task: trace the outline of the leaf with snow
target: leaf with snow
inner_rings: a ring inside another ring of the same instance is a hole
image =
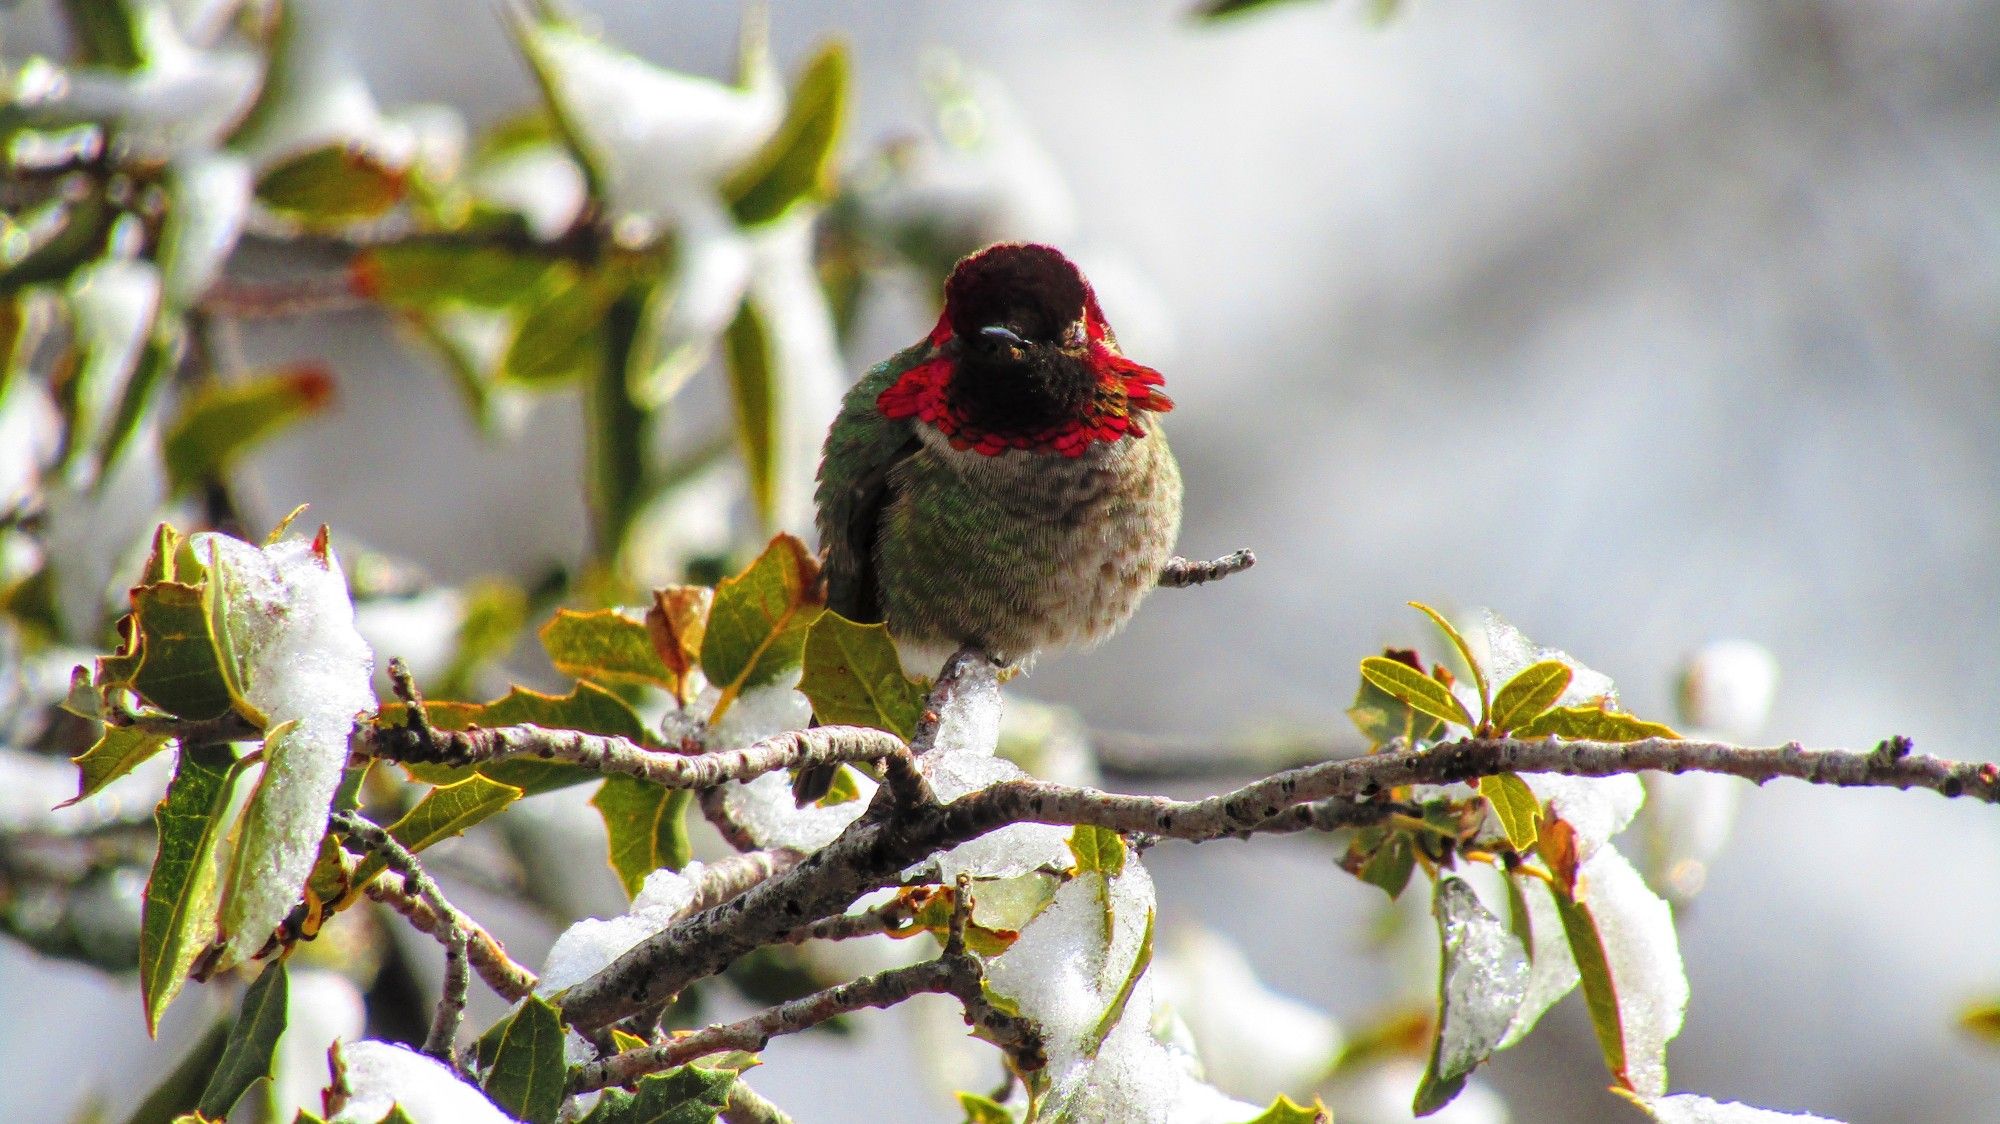
[[[150,262],[110,258],[75,272],[66,290],[79,358],[62,399],[70,418],[63,468],[72,481],[90,480],[84,457],[101,451],[129,382],[139,368],[160,307],[161,281],[159,269]]]
[[[1504,734],[1541,714],[1554,705],[1567,689],[1573,676],[1571,669],[1560,661],[1544,660],[1524,669],[1504,684],[1494,701],[1491,721],[1498,732]]]
[[[328,1116],[328,1124],[381,1124],[394,1110],[415,1124],[516,1124],[478,1089],[463,1080],[443,1063],[401,1045],[371,1040],[336,1043],[330,1054],[335,1075],[328,1106],[339,1106]]]
[[[488,1097],[514,1116],[531,1124],[554,1124],[565,1093],[564,1029],[557,1008],[538,995],[530,995],[494,1029],[498,1036],[482,1086]]]
[[[120,623],[122,644],[116,653],[97,659],[97,682],[105,690],[130,689],[149,705],[181,719],[197,721],[216,718],[228,712],[235,701],[227,669],[232,661],[213,633],[206,584],[160,581],[131,590],[132,613]]]
[[[738,222],[750,227],[778,218],[803,198],[823,202],[832,196],[833,158],[845,115],[850,67],[846,45],[837,41],[828,43],[806,64],[792,90],[785,117],[764,148],[722,186]]]
[[[686,789],[668,789],[635,776],[608,776],[590,802],[600,811],[606,827],[610,864],[628,895],[636,895],[648,875],[659,868],[678,869],[686,865],[692,855],[686,824],[686,812],[692,797]]]
[[[1172,1012],[1185,1025],[1207,1080],[1233,1095],[1254,1099],[1274,1089],[1308,1089],[1319,1083],[1342,1052],[1341,1028],[1326,1013],[1298,1000],[1276,992],[1259,979],[1243,952],[1226,937],[1205,929],[1178,926],[1170,930],[1166,946],[1153,966]]]
[[[1430,1062],[1416,1092],[1412,1112],[1419,1117],[1432,1114],[1452,1100],[1464,1086],[1469,1073],[1489,1057],[1509,1031],[1527,993],[1530,971],[1524,948],[1502,922],[1484,907],[1471,887],[1461,879],[1447,874],[1437,882],[1433,904],[1442,943],[1438,1022]]]
[[[252,188],[252,172],[247,162],[237,155],[224,152],[188,152],[169,164],[164,182],[168,203],[157,252],[163,279],[163,298],[168,307],[185,310],[198,302],[218,278],[239,237],[248,214]]]
[[[1558,884],[1557,906],[1579,971],[1593,1023],[1608,1069],[1623,1086],[1643,1096],[1660,1096],[1666,1088],[1666,1044],[1679,1032],[1688,998],[1688,985],[1682,964],[1670,906],[1652,891],[1616,848],[1606,844],[1575,868],[1573,887],[1567,892]]]
[[[1511,929],[1529,952],[1530,970],[1524,996],[1511,1026],[1496,1049],[1506,1049],[1524,1038],[1554,1004],[1577,987],[1580,977],[1556,898],[1547,880],[1528,873],[1512,873],[1507,879],[1512,918]]]
[[[641,745],[653,744],[643,722],[624,699],[590,682],[579,682],[568,694],[557,696],[514,686],[505,696],[487,703],[432,702],[425,709],[435,729],[458,730],[527,724],[554,729],[620,737]],[[521,789],[524,795],[534,795],[598,779],[600,773],[567,764],[530,758],[517,758],[473,766],[406,763],[404,770],[415,779],[439,786],[453,784],[475,774]],[[383,705],[378,717],[378,725],[398,725],[407,719],[402,703]]]
[[[1646,1110],[1658,1124],[1788,1124],[1842,1124],[1835,1120],[1805,1113],[1787,1113],[1747,1106],[1737,1102],[1719,1102],[1689,1093],[1669,1096],[1637,1098],[1635,1103]]]
[[[156,1032],[160,1015],[179,990],[194,959],[215,935],[216,851],[236,772],[234,756],[226,746],[193,745],[182,748],[174,778],[156,812],[158,846],[145,894],[140,935],[139,978],[149,1034]]]

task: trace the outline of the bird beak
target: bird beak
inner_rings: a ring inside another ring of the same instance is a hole
[[[979,329],[978,334],[987,345],[998,348],[1004,348],[1018,358],[1026,349],[1028,343],[1015,332],[1007,327],[995,325]]]

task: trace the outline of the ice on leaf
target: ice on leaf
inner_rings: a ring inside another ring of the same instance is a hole
[[[1660,1124],[1841,1124],[1835,1120],[1805,1113],[1793,1114],[1746,1106],[1736,1102],[1717,1102],[1705,1097],[1689,1094],[1643,1098],[1640,1103]]]
[[[1567,822],[1575,831],[1579,859],[1586,860],[1632,822],[1645,802],[1645,788],[1635,775],[1623,774],[1598,778],[1568,776],[1550,773],[1525,773],[1520,776],[1545,806],[1549,814]]]
[[[867,777],[856,777],[861,798],[833,805],[797,807],[786,772],[777,771],[743,782],[732,782],[724,786],[724,807],[761,847],[786,847],[809,852],[827,845],[865,810],[877,786]],[[796,688],[799,675],[796,668],[773,683],[745,690],[703,740],[709,750],[739,749],[781,732],[806,728],[811,718],[811,703]],[[711,687],[704,689],[689,710],[694,713],[709,713],[721,693]]]
[[[1578,867],[1576,900],[1587,906],[1603,948],[1617,1002],[1619,1025],[1624,1044],[1625,1074],[1632,1088],[1642,1095],[1662,1095],[1666,1085],[1666,1045],[1681,1029],[1689,994],[1670,905],[1651,890],[1640,875],[1615,847],[1606,845]]]
[[[538,994],[551,995],[594,975],[643,940],[669,926],[693,902],[695,886],[703,876],[704,865],[696,860],[680,871],[657,870],[648,876],[626,913],[609,919],[585,918],[558,935],[549,952],[539,978]]]
[[[1578,985],[1580,977],[1551,888],[1545,880],[1528,875],[1512,875],[1511,881],[1527,919],[1527,947],[1530,957],[1530,970],[1524,994],[1512,1023],[1496,1048],[1505,1049],[1523,1038],[1549,1009]]]
[[[1432,1109],[1449,1102],[1461,1088],[1468,1073],[1493,1053],[1515,1022],[1530,981],[1530,967],[1520,941],[1479,900],[1477,895],[1464,880],[1446,875],[1437,882],[1433,906],[1442,942],[1439,1024],[1430,1073],[1417,1097]]]
[[[260,549],[225,535],[206,533],[191,537],[188,548],[205,564],[223,604],[222,616],[245,699],[266,719],[265,763],[239,829],[222,919],[229,964],[243,961],[258,950],[297,900],[315,860],[347,758],[349,733],[357,716],[374,708],[372,651],[356,629],[345,577],[332,550],[301,540],[287,540]]]
[[[328,1105],[334,1110],[327,1124],[376,1124],[394,1108],[399,1108],[415,1124],[513,1124],[512,1119],[493,1105],[478,1088],[462,1080],[440,1062],[401,1045],[372,1040],[336,1044],[331,1059],[337,1075]]]
[[[958,686],[940,713],[940,723],[930,749],[917,763],[939,800],[948,802],[1000,782],[1027,776],[1019,767],[996,756],[1003,707],[995,668],[983,663],[963,670]],[[949,884],[963,871],[978,879],[1005,879],[1046,867],[1060,869],[1069,865],[1068,828],[1051,825],[1018,822],[961,844],[937,858],[939,881]]]
[[[1590,704],[1602,700],[1615,709],[1617,705],[1616,688],[1609,677],[1586,666],[1565,652],[1536,645],[1517,629],[1487,609],[1479,608],[1471,614],[1472,627],[1461,629],[1474,657],[1480,661],[1488,681],[1497,688],[1531,665],[1547,660],[1558,661],[1572,668],[1571,683],[1554,705],[1571,706]]]

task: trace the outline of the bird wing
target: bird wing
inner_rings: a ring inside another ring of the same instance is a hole
[[[875,404],[879,395],[930,352],[927,340],[903,351],[868,371],[845,396],[838,421],[830,431],[822,455],[816,493],[817,525],[822,545],[829,609],[863,624],[883,620],[876,574],[876,546],[882,511],[892,498],[891,469],[923,446],[911,420],[885,418]]]

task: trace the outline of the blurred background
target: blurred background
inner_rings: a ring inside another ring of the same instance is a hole
[[[1258,568],[1212,588],[1154,596],[1123,635],[1092,653],[1043,660],[1017,692],[1073,708],[1093,728],[1149,734],[1168,744],[1348,745],[1356,660],[1389,644],[1438,646],[1404,602],[1486,607],[1614,677],[1634,712],[1670,717],[1676,668],[1701,643],[1740,636],[1768,647],[1783,672],[1765,733],[1815,746],[1865,748],[1897,732],[1945,757],[1996,759],[1989,708],[2000,687],[2000,65],[2000,7],[1985,1],[1406,0],[1385,15],[1351,2],[1292,2],[1213,24],[1192,19],[1187,0],[996,3],[778,2],[769,13],[773,60],[787,77],[831,35],[851,46],[854,99],[837,159],[844,187],[820,231],[921,230],[1057,240],[1091,273],[1128,353],[1162,371],[1177,405],[1168,427],[1188,485],[1183,554],[1255,548]],[[2000,1120],[1990,1094],[2000,1053],[1957,1029],[1961,1008],[2000,989],[2000,828],[1989,809],[1920,795],[1778,784],[1745,794],[1736,831],[1679,917],[1693,1000],[1670,1055],[1673,1089],[1858,1122]],[[338,534],[453,585],[496,576],[528,585],[587,564],[585,405],[574,388],[508,400],[482,432],[436,357],[395,315],[338,303],[308,315],[241,319],[239,345],[251,366],[319,360],[334,378],[331,406],[251,453],[237,497],[246,526],[264,528],[301,502]],[[1164,923],[1197,922],[1236,940],[1267,985],[1329,1011],[1351,1031],[1430,984],[1426,969],[1380,951],[1381,893],[1337,871],[1324,844],[1289,838],[1151,851]],[[64,1119],[99,1076],[171,1065],[177,1043],[146,1044],[131,985],[0,942],[2,1119]],[[442,103],[482,129],[533,104],[536,87],[500,17],[475,0],[328,0],[312,16],[384,106]],[[866,1102],[827,1097],[852,1071],[897,1072],[921,1025],[870,1015],[847,1037],[805,1036],[773,1044],[758,1087],[811,1121],[926,1122],[955,1111],[925,1083],[870,1079]],[[1634,1116],[1609,1095],[1580,998],[1571,997],[1528,1042],[1482,1072],[1517,1121],[1582,1123]],[[668,69],[728,79],[738,64],[736,4],[581,3],[609,41]],[[915,251],[838,312],[837,386],[927,330],[935,280]],[[712,463],[655,531],[659,563],[723,552],[757,538],[733,452]],[[712,362],[675,399],[660,440],[690,449],[731,425],[726,381]],[[14,3],[0,24],[9,61],[63,48],[49,5]],[[1230,778],[1160,780],[1140,764],[1112,783],[1198,794]],[[511,947],[532,964],[554,929],[532,917],[507,926]],[[250,244],[246,268],[280,281],[316,270]],[[812,464],[797,454],[779,468],[795,490]],[[588,912],[623,908],[608,880]]]

